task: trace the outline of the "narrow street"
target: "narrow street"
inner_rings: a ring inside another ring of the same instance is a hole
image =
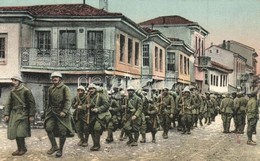
[[[246,134],[222,134],[222,123],[219,115],[211,125],[206,125],[193,129],[191,135],[183,135],[175,129],[172,129],[169,134],[169,139],[162,139],[162,131],[157,132],[157,143],[151,143],[151,134],[147,134],[147,143],[143,144],[139,143],[138,147],[129,147],[126,145],[126,141],[119,141],[119,130],[115,134],[115,141],[110,144],[105,144],[106,133],[102,134],[101,151],[95,152],[90,151],[89,149],[92,145],[91,138],[88,147],[79,147],[75,144],[79,141],[77,137],[67,139],[67,141],[65,145],[64,154],[61,158],[57,158],[53,155],[50,156],[45,153],[51,147],[46,134],[46,132],[42,129],[32,129],[32,137],[26,139],[28,151],[24,156],[18,157],[14,157],[10,154],[16,149],[15,141],[6,140],[6,128],[0,128],[0,161],[28,161],[26,160],[36,161],[55,160],[70,161],[79,160],[77,161],[86,160],[98,161],[100,160],[123,161],[127,160],[136,161],[195,161],[260,161],[260,142],[258,138],[259,134],[254,135],[253,139],[259,144],[255,146],[251,146],[246,144],[247,139]],[[233,130],[233,124],[231,124],[231,130]],[[257,128],[259,129],[259,123]]]

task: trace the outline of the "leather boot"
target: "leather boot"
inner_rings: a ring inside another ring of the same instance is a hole
[[[27,149],[25,143],[25,138],[23,137],[19,137],[18,139],[20,144],[20,148],[21,147],[18,155],[20,156],[25,154],[27,151]]]
[[[59,139],[60,145],[59,149],[56,153],[56,157],[61,157],[63,153],[63,148],[66,140],[66,136],[61,136]]]
[[[106,139],[106,142],[109,143],[113,141],[113,133],[112,129],[108,129],[107,133],[108,131],[108,135]]]
[[[146,134],[145,133],[140,135],[142,135],[142,140],[140,140],[140,143],[146,143]]]
[[[53,133],[48,133],[48,137],[51,143],[51,147],[52,145],[51,149],[48,150],[47,153],[49,155],[53,154],[55,152],[59,149],[57,145],[57,142],[56,141]]]
[[[138,146],[138,143],[137,143],[139,136],[139,132],[135,132],[134,135],[134,140],[131,144],[131,146]]]
[[[15,156],[19,155],[19,152],[21,149],[20,143],[18,138],[16,138],[17,150],[12,153],[13,156]]]
[[[92,151],[98,151],[100,148],[100,133],[99,132],[95,132],[95,134],[91,137],[93,137],[93,141],[94,145],[89,149]]]
[[[168,130],[164,130],[164,134],[163,137],[164,139],[168,139]]]
[[[129,139],[127,142],[127,145],[131,145],[133,142],[134,141],[132,133],[131,133],[127,134],[127,135]]]
[[[86,133],[85,136],[82,146],[85,147],[89,146],[88,145],[89,133]]]
[[[122,141],[124,140],[124,136],[125,132],[124,129],[121,129],[120,137],[119,140]]]
[[[152,132],[152,143],[156,143],[156,141],[155,136],[156,132]]]
[[[80,139],[78,143],[77,144],[78,146],[82,146],[82,145],[84,141],[83,133],[78,133],[78,138]]]

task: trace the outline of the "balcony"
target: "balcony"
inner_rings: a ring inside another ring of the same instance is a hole
[[[114,50],[108,50],[100,49],[96,50],[90,49],[53,49],[45,50],[33,48],[21,48],[21,67],[24,69],[42,69],[49,70],[56,69],[54,70],[81,71],[96,71],[105,70],[114,66],[115,55]]]

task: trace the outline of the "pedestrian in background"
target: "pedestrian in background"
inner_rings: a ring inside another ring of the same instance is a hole
[[[66,139],[66,137],[69,137],[74,136],[74,132],[72,128],[70,108],[71,106],[71,92],[68,86],[65,85],[62,81],[62,77],[61,73],[57,72],[53,72],[51,75],[51,79],[53,84],[49,87],[48,92],[48,101],[47,106],[44,111],[45,112],[44,117],[45,117],[44,126],[51,144],[51,148],[46,153],[50,155],[56,152],[56,157],[61,157],[63,154],[63,149]],[[58,147],[56,142],[55,137],[59,137],[59,147]]]
[[[36,112],[35,101],[31,91],[22,84],[23,80],[22,80],[21,76],[14,76],[10,79],[12,80],[12,84],[14,87],[11,91],[8,97],[7,102],[4,108],[4,119],[8,126],[7,131],[7,138],[11,140],[16,140],[17,147],[16,151],[11,154],[14,156],[19,156],[24,155],[27,151],[27,149],[25,143],[25,139],[26,137],[30,137],[31,135],[30,123],[34,122],[34,117]]]

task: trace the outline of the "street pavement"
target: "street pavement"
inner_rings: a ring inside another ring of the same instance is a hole
[[[246,144],[247,139],[246,134],[233,134],[235,133],[226,134],[222,133],[222,126],[221,117],[217,116],[216,121],[209,125],[200,126],[192,130],[190,135],[183,135],[174,128],[169,133],[169,139],[162,139],[162,131],[159,131],[156,136],[157,138],[157,143],[152,143],[152,138],[150,133],[147,134],[147,143],[141,144],[140,142],[137,147],[130,147],[126,145],[126,141],[119,141],[119,135],[120,131],[116,131],[114,137],[114,142],[109,144],[105,144],[106,132],[103,133],[101,140],[101,150],[96,152],[89,151],[92,145],[92,141],[90,136],[88,147],[81,147],[77,146],[78,139],[76,136],[72,138],[68,138],[65,145],[63,157],[59,158],[55,158],[55,155],[47,155],[46,153],[50,146],[48,138],[44,129],[32,129],[32,137],[26,139],[28,151],[24,156],[12,156],[11,153],[16,150],[16,144],[14,140],[8,140],[6,136],[6,128],[0,128],[0,161],[50,161],[54,160],[71,161],[79,161],[83,160],[90,161],[113,161],[123,161],[127,160],[134,161],[260,161],[260,143],[258,140],[258,133],[252,137],[259,144],[255,146],[251,146]],[[231,126],[231,130],[233,130],[233,123]],[[257,127],[259,130],[259,123]]]

